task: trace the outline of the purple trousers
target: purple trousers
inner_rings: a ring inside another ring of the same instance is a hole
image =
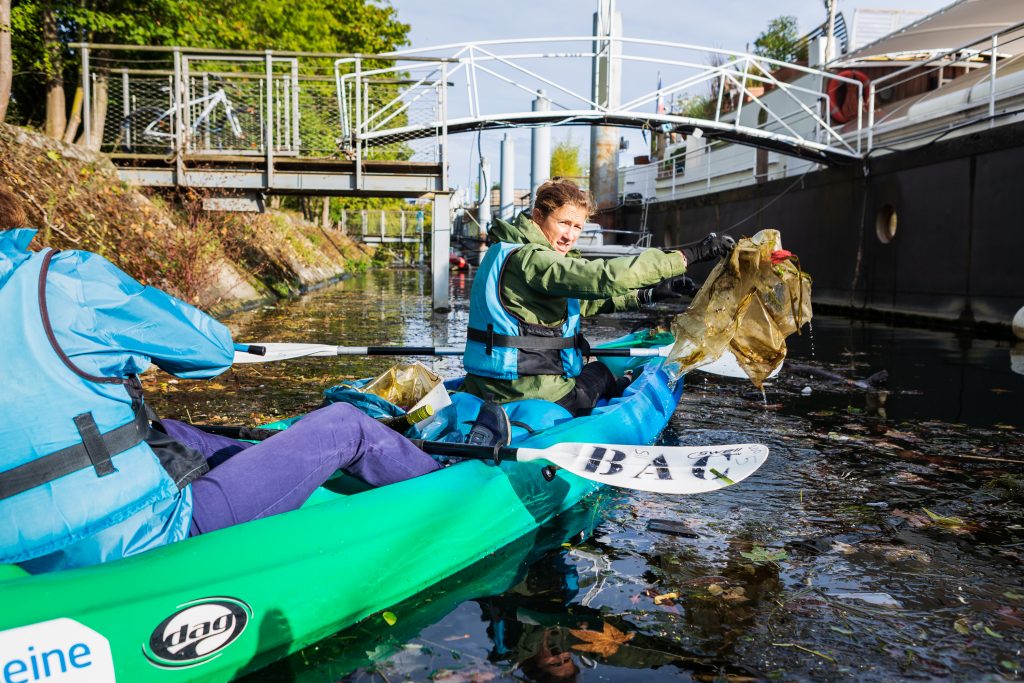
[[[373,486],[380,486],[412,478],[438,469],[438,463],[401,435],[347,404],[336,403],[310,413],[288,429],[256,445],[208,433],[182,422],[164,419],[161,424],[169,436],[203,454],[211,466],[210,472],[192,483],[193,511],[190,535],[196,535],[299,508],[315,490],[339,469]]]

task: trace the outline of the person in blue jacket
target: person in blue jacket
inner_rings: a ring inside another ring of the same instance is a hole
[[[144,402],[138,377],[151,363],[181,378],[211,378],[231,367],[234,349],[228,329],[201,311],[157,289],[140,284],[101,256],[85,251],[27,250],[37,231],[28,228],[22,204],[14,194],[0,186],[0,382],[0,554],[0,563],[16,563],[35,573],[114,560],[214,530],[298,508],[318,486],[339,468],[377,487],[437,470],[436,461],[397,433],[346,404],[336,403],[313,412],[280,434],[255,445],[205,433],[183,422],[155,419]]]

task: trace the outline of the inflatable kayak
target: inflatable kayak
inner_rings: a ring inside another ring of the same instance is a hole
[[[0,667],[9,680],[110,681],[228,680],[253,671],[400,602],[523,537],[602,487],[561,470],[549,482],[540,463],[466,460],[420,478],[358,493],[344,481],[329,481],[301,509],[214,532],[103,565],[33,576],[14,565],[0,565]],[[575,420],[556,404],[535,400],[509,406],[510,415],[522,425],[513,430],[513,445],[537,449],[564,442],[652,443],[665,427],[680,398],[682,382],[672,389],[657,357],[645,366],[623,395]],[[448,432],[429,434],[432,439],[459,441],[478,398],[455,393]],[[658,342],[639,332],[615,344],[642,346]]]

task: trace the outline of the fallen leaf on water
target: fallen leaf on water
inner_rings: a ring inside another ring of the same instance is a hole
[[[397,621],[397,617],[394,613],[389,611],[386,611],[381,614],[383,619],[389,626],[393,626]]]
[[[922,507],[923,510],[933,522],[943,526],[955,528],[960,527],[964,525],[964,520],[958,517],[948,517],[936,514],[926,508]]]
[[[788,555],[785,550],[771,551],[763,547],[755,545],[750,552],[741,552],[740,555],[755,564],[777,564],[779,560],[787,559]]]
[[[660,605],[664,602],[672,601],[679,597],[677,592],[670,592],[665,594],[655,595],[653,599],[655,605]]]
[[[1016,426],[1004,423],[998,423],[993,425],[996,429],[1005,430],[1016,430]]]
[[[585,642],[572,645],[572,649],[587,652],[593,652],[607,658],[615,654],[623,644],[633,639],[635,632],[625,633],[607,622],[603,622],[603,631],[579,630],[569,630],[573,636]]]
[[[969,627],[969,621],[965,618],[961,617],[954,622],[954,630],[962,635],[969,635],[970,632]]]

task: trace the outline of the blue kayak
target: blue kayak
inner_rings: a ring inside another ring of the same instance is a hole
[[[249,673],[392,606],[509,545],[570,508],[602,486],[560,470],[551,482],[542,475],[542,464],[467,460],[413,480],[355,493],[341,481],[329,481],[299,510],[221,530],[103,565],[33,576],[14,565],[0,565],[0,652],[11,671],[30,671],[40,664],[39,653],[54,653],[47,666],[63,664],[69,680],[171,681],[228,680]],[[590,415],[573,419],[557,404],[535,400],[508,405],[511,418],[526,425],[513,431],[514,446],[541,448],[562,442],[653,443],[678,405],[683,383],[672,388],[657,358],[643,367],[624,395],[596,408]],[[450,414],[423,436],[458,441],[479,405],[479,398],[456,392]],[[650,337],[638,333],[617,344],[652,344]]]

